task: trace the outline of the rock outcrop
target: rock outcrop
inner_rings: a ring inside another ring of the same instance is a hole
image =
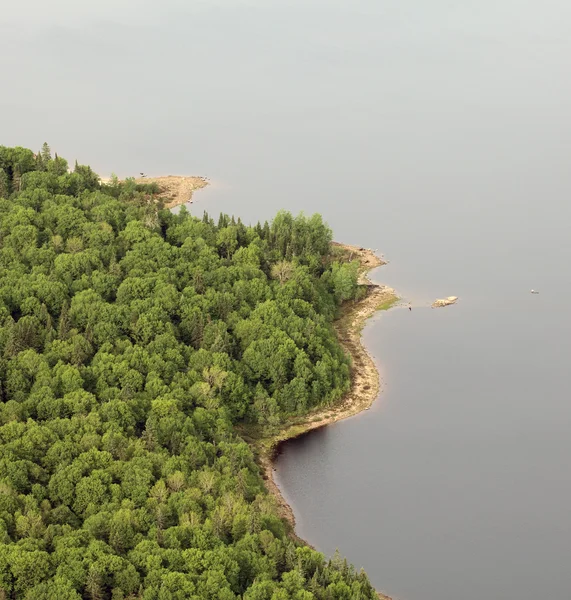
[[[438,299],[433,302],[432,307],[441,307],[448,306],[455,303],[458,299],[458,297],[454,296],[450,296],[444,299]]]

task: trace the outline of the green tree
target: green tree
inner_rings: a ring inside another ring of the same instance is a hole
[[[10,184],[9,177],[7,173],[4,168],[0,168],[0,198],[7,198],[10,194]]]
[[[332,267],[331,278],[335,297],[338,303],[354,298],[358,287],[358,262],[342,263],[335,262]]]
[[[47,142],[44,142],[41,149],[40,153],[42,161],[42,163],[45,167],[52,160],[51,151],[50,147]]]

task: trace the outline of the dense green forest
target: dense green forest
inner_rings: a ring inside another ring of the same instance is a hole
[[[103,185],[91,168],[76,164],[73,170],[46,145],[36,154],[24,148],[0,148],[0,597],[36,600],[108,599],[335,600],[377,598],[367,578],[336,555],[331,560],[293,539],[266,490],[251,449],[236,433],[235,424],[252,423],[260,427],[278,427],[283,419],[338,400],[349,388],[349,361],[340,348],[331,325],[340,304],[357,294],[357,264],[341,261],[331,248],[331,232],[318,215],[308,217],[279,212],[272,222],[248,226],[229,216],[194,218],[184,208],[176,215],[155,202],[155,189],[130,180]]]

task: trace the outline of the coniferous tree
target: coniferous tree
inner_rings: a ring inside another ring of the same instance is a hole
[[[8,175],[4,169],[0,167],[0,198],[7,198],[10,194],[10,184]]]
[[[47,142],[43,142],[42,148],[40,152],[41,160],[44,167],[52,160],[50,147]]]

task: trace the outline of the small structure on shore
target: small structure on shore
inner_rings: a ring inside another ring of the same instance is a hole
[[[458,297],[454,296],[450,296],[444,299],[437,299],[432,303],[432,307],[441,307],[448,306],[454,304],[455,304],[458,299]]]

